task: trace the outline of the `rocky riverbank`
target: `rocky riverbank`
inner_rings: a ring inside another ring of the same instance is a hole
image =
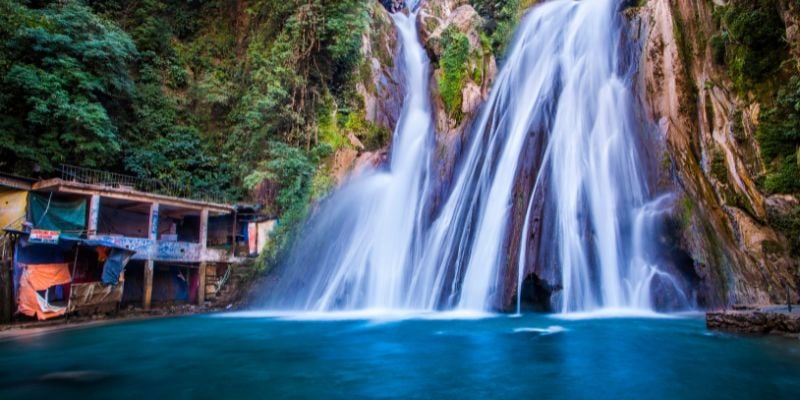
[[[771,306],[769,307],[727,310],[710,312],[706,313],[706,324],[708,329],[715,330],[751,334],[777,334],[800,335],[800,307],[794,306],[790,312],[786,306]]]

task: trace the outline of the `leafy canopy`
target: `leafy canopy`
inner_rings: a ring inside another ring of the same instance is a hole
[[[100,166],[114,159],[120,150],[119,132],[113,116],[120,111],[124,102],[132,93],[133,85],[127,66],[137,53],[130,37],[115,25],[98,17],[86,7],[74,2],[68,2],[64,5],[55,4],[36,11],[12,3],[3,5],[5,17],[13,23],[4,26],[2,36],[8,39],[0,47],[3,61],[0,88],[0,153],[6,168],[18,170],[37,166],[45,171],[52,170],[58,162],[77,163],[88,166]]]

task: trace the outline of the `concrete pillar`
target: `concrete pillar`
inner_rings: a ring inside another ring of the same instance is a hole
[[[206,268],[207,266],[205,262],[201,262],[198,269],[198,286],[197,299],[198,305],[203,305],[205,301],[206,287]]]
[[[154,261],[155,254],[150,254],[145,264],[144,273],[144,281],[143,308],[146,310],[150,309],[152,296]],[[148,232],[148,239],[154,242],[157,240],[159,215],[159,203],[152,203],[150,209]]]
[[[238,211],[234,210],[232,214],[232,229],[231,233],[232,241],[231,246],[232,252],[231,256],[235,257],[237,253],[237,247],[238,243],[237,238],[237,221]]]
[[[143,307],[145,310],[149,310],[151,306],[152,295],[152,291],[154,268],[154,260],[146,260],[144,268],[144,286],[143,303]]]
[[[200,260],[201,260],[198,272],[199,273],[198,280],[198,305],[203,305],[205,301],[206,289],[206,270],[207,266],[205,260],[205,252],[207,248],[208,226],[208,219],[209,213],[208,209],[202,209],[200,216],[199,233],[200,255]]]
[[[7,246],[13,246],[10,237],[6,235],[6,241],[0,241],[0,251],[2,251],[3,257],[0,261],[0,323],[7,323],[11,322],[13,313],[13,306],[15,303],[13,296],[13,274],[11,270],[12,265],[12,261],[10,257],[10,250]]]
[[[87,228],[87,237],[95,236],[97,233],[99,217],[100,196],[95,194],[96,195],[92,195],[89,204],[89,212]]]

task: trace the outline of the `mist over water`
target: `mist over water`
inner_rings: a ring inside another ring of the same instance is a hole
[[[658,268],[653,243],[658,218],[670,207],[670,196],[653,197],[647,186],[638,149],[641,141],[634,115],[635,100],[620,64],[627,47],[622,41],[617,0],[580,1],[556,0],[534,7],[522,21],[489,97],[474,123],[448,192],[433,211],[434,128],[429,92],[430,65],[417,33],[416,13],[393,15],[400,42],[398,65],[404,73],[406,96],[385,167],[361,172],[323,202],[311,218],[279,272],[277,287],[269,292],[267,306],[272,309],[320,311],[377,310],[444,310],[487,311],[497,307],[506,273],[517,275],[517,311],[520,307],[523,274],[529,254],[528,231],[537,197],[548,203],[541,216],[554,223],[543,227],[546,248],[536,252],[561,270],[561,290],[552,298],[553,308],[566,312],[606,309],[652,309],[651,282],[657,276],[670,283],[670,276]],[[513,193],[520,173],[535,174],[534,184],[524,201],[527,206],[517,265],[510,265],[508,251]],[[541,168],[522,172],[523,150],[530,139],[542,141]],[[678,284],[667,288],[683,299]]]

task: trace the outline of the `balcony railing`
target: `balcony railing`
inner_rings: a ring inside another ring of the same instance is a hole
[[[185,185],[153,179],[146,179],[118,173],[68,165],[61,165],[61,179],[67,181],[106,186],[114,188],[125,188],[145,192],[190,199],[201,201],[219,203],[225,203],[225,199],[218,194],[199,190],[194,190]]]

